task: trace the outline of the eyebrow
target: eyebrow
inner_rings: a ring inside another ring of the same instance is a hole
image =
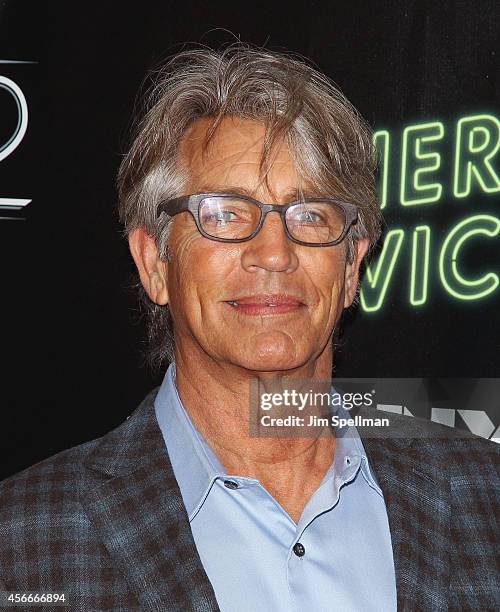
[[[255,191],[249,189],[242,186],[216,186],[210,185],[201,187],[198,191],[198,193],[224,193],[244,196],[256,199],[255,195]],[[294,188],[285,194],[283,199],[287,202],[296,201],[302,198],[306,198],[322,197],[317,193],[311,192],[313,191],[302,190],[302,194],[298,188]]]

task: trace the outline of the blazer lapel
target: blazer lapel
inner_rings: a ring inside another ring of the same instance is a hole
[[[105,547],[123,574],[144,610],[219,611],[213,589],[204,570],[196,548],[183,502],[154,413],[154,390],[127,421],[100,441],[87,465],[96,481],[95,486],[81,498],[82,504],[99,533]]]
[[[439,447],[435,441],[423,439],[397,438],[364,438],[363,442],[370,462],[385,498],[392,541],[396,578],[398,611],[430,610],[437,611],[448,610],[450,530],[450,483],[445,470],[437,468]]]

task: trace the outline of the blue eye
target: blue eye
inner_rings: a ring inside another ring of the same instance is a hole
[[[315,224],[323,222],[323,217],[316,212],[307,210],[298,212],[294,215],[295,219],[294,220],[301,223]]]
[[[213,223],[222,224],[228,222],[233,221],[237,218],[236,214],[228,210],[221,211],[215,211],[205,216],[205,221],[209,223]]]

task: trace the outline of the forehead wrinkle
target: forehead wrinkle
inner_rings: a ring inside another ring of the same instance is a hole
[[[232,122],[232,128],[244,137],[237,140],[238,149],[227,152],[225,142],[231,135],[224,131],[224,122],[220,123],[207,142],[206,134],[210,127],[209,117],[196,121],[188,130],[181,141],[179,149],[180,156],[185,165],[189,177],[187,188],[191,190],[195,189],[197,193],[216,192],[234,193],[256,198],[259,191],[269,194],[272,202],[288,202],[321,195],[318,190],[309,185],[302,186],[301,176],[297,169],[286,142],[282,141],[280,146],[274,146],[264,159],[264,147],[265,133],[253,138],[256,134],[250,128],[257,126],[265,130],[264,124],[248,120],[242,124]],[[230,185],[222,183],[220,178],[210,179],[210,174],[218,170],[230,175],[232,168],[242,164],[252,166],[258,165],[258,181],[255,185],[256,176],[252,176],[252,171],[248,175],[249,181],[235,185],[234,181],[227,179]],[[273,187],[272,175],[279,171],[279,164],[292,165],[294,180],[297,186],[284,185],[281,197]],[[248,160],[242,159],[247,155],[256,157]],[[193,171],[196,165],[200,166],[198,171]],[[201,186],[195,184],[201,182]]]
[[[321,193],[316,189],[306,186],[302,188],[298,180],[299,185],[292,187],[286,186],[281,196],[274,190],[269,180],[265,180],[266,177],[260,177],[257,183],[251,177],[249,182],[242,182],[236,183],[231,180],[227,182],[221,181],[219,178],[212,180],[208,176],[206,180],[201,180],[201,184],[196,185],[196,193],[228,193],[245,196],[255,199],[259,199],[259,191],[266,192],[272,197],[264,199],[269,199],[273,202],[281,202],[285,203],[299,200],[306,198],[321,197]],[[204,169],[196,174],[191,173],[191,179],[203,179]],[[211,170],[224,165],[224,160],[217,162]],[[241,162],[244,164],[253,165],[253,162]],[[231,170],[231,167],[226,169],[228,174]]]
[[[194,125],[181,141],[179,148],[179,160],[185,167],[189,176],[189,183],[195,182],[205,175],[209,175],[215,171],[228,173],[239,164],[253,165],[258,164],[260,156],[259,151],[251,151],[263,138],[259,137],[248,144],[241,142],[242,147],[237,150],[227,151],[227,146],[215,135],[208,145],[202,133],[196,137],[192,134],[202,127]],[[255,153],[256,160],[244,160],[244,156]],[[199,167],[197,172],[192,171],[195,166]]]
[[[196,120],[188,129],[182,139],[181,145],[187,146],[198,143],[202,146],[194,149],[192,157],[198,152],[201,161],[205,163],[208,158],[213,157],[217,153],[217,149],[224,151],[223,147],[224,139],[228,139],[227,130],[228,125],[239,135],[243,134],[247,142],[250,138],[250,130],[255,127],[262,128],[263,124],[259,121],[247,119],[243,119],[231,116],[227,116],[217,123],[216,128],[212,129],[215,119],[214,117],[204,117]],[[233,155],[242,155],[248,152],[254,147],[260,143],[259,150],[262,149],[262,144],[266,133],[255,136],[254,140],[240,151],[229,154],[229,158]]]
[[[204,183],[197,190],[198,193],[223,193],[246,196],[255,199],[260,199],[257,197],[257,189],[251,189],[242,185],[225,185],[218,183]],[[286,203],[295,201],[299,201],[303,198],[323,197],[313,190],[302,190],[298,188],[293,188],[287,192],[280,198],[272,197],[277,202],[281,199]]]

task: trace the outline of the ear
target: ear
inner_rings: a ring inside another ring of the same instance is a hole
[[[158,255],[158,250],[154,238],[147,234],[144,228],[140,227],[131,231],[128,238],[131,253],[137,267],[142,284],[146,292],[152,301],[159,305],[164,305],[168,303],[168,290],[167,286],[168,270],[168,263],[161,260]]]
[[[353,244],[354,251],[354,255],[352,263],[346,265],[345,274],[344,308],[348,307],[352,304],[357,292],[359,277],[359,269],[362,261],[368,249],[369,243],[368,238],[360,238]]]

